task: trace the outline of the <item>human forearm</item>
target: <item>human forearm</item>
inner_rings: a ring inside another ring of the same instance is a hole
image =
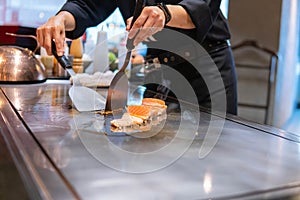
[[[166,24],[166,17],[165,13],[166,13],[165,9],[158,6],[148,6],[144,8],[142,12],[133,25],[132,28],[130,28],[132,17],[127,20],[127,25],[126,29],[129,33],[128,37],[131,39],[135,37],[134,42],[134,47],[140,42],[144,40],[150,36],[163,29],[165,25],[170,27],[174,27],[184,29],[194,29],[195,26],[191,18],[187,12],[182,6],[178,5],[166,5],[171,15],[171,20]]]
[[[186,29],[191,29],[195,28],[195,26],[191,19],[191,18],[187,12],[182,6],[178,5],[167,5],[168,8],[171,14],[171,20],[165,25],[172,27]]]
[[[65,31],[73,31],[75,28],[76,24],[74,16],[69,12],[65,11],[62,11],[60,12],[55,16],[61,18],[61,20],[64,24],[65,28]]]

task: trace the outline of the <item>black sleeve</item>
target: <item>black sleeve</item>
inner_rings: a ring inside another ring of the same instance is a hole
[[[88,27],[95,26],[97,25],[106,19],[116,8],[116,6],[115,1],[109,0],[101,0],[97,1],[93,0],[68,0],[63,6],[60,10],[61,11],[67,11],[71,13],[74,17],[75,18],[76,26],[74,31],[67,31],[66,33],[66,37],[72,39],[74,39],[80,37]]]
[[[202,41],[203,41],[207,34],[209,32],[218,16],[220,11],[220,6],[221,0],[184,0],[178,3],[187,11],[196,27],[197,31],[197,40],[201,42]]]

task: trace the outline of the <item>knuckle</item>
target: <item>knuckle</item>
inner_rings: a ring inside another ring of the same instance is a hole
[[[152,12],[150,16],[153,18],[158,18],[159,16],[160,15],[156,12]]]
[[[49,27],[51,31],[54,31],[58,29],[58,26],[56,25],[52,26]]]
[[[162,17],[160,17],[157,19],[158,23],[163,24],[164,20],[164,18]]]
[[[152,8],[148,7],[144,7],[143,12],[147,13],[152,12]]]
[[[142,25],[141,21],[137,20],[135,23],[136,27],[141,27]]]
[[[51,32],[52,31],[52,27],[50,26],[45,26],[44,28],[45,32]]]

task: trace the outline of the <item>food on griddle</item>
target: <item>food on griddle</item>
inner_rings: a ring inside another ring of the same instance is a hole
[[[126,127],[130,127],[136,125],[141,125],[143,122],[144,121],[140,118],[133,116],[128,113],[124,113],[122,117],[123,118],[118,119],[115,119],[111,121],[111,126],[113,126],[115,128]]]
[[[140,118],[144,121],[148,120],[150,118],[151,114],[151,107],[142,105],[131,105],[127,107],[127,110],[130,115]]]
[[[164,101],[160,99],[150,98],[144,98],[142,101],[142,105],[147,105],[159,107],[163,108],[167,108],[167,106],[166,106]]]
[[[88,87],[108,87],[110,84],[114,76],[114,73],[111,71],[109,70],[103,73],[101,72],[95,72],[94,74],[80,73],[70,78],[71,84],[76,83],[80,83],[80,85]]]
[[[166,106],[164,101],[159,99],[151,98],[144,98],[142,101],[142,105],[150,107],[152,112],[151,114],[152,118],[159,118],[161,116],[166,116],[166,110],[167,106]]]
[[[112,131],[116,132],[120,132],[128,130],[143,131],[151,129],[151,126],[154,125],[161,123],[161,121],[166,119],[166,110],[167,106],[166,106],[164,101],[158,99],[150,98],[146,98],[142,100],[142,105],[129,105],[127,108],[127,112],[123,114],[122,118],[118,119],[115,119],[111,121],[111,127]]]

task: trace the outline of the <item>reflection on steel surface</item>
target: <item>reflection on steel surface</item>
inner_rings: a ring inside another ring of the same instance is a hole
[[[77,194],[86,199],[96,199],[100,196],[109,199],[210,199],[218,198],[227,199],[250,199],[261,199],[267,196],[271,198],[280,196],[297,194],[299,199],[300,186],[299,182],[300,178],[299,168],[300,162],[299,140],[291,140],[290,135],[277,129],[255,124],[250,124],[242,120],[235,122],[232,118],[226,119],[222,133],[215,147],[208,156],[202,159],[198,159],[198,152],[204,140],[205,134],[211,123],[211,115],[207,113],[202,113],[197,133],[192,144],[183,156],[167,167],[152,173],[138,174],[124,173],[110,168],[97,161],[84,146],[81,140],[83,136],[100,151],[97,152],[105,154],[107,150],[115,150],[112,145],[131,152],[152,151],[163,146],[171,140],[174,135],[174,126],[178,125],[176,117],[183,117],[185,132],[190,130],[189,124],[194,122],[193,112],[187,111],[181,116],[175,113],[168,116],[168,125],[160,134],[150,138],[141,139],[126,135],[105,135],[105,117],[88,113],[80,113],[68,107],[71,102],[68,96],[69,83],[55,83],[47,81],[46,84],[5,86],[1,88],[9,100],[13,99],[15,90],[25,91],[19,97],[20,109],[15,112],[20,114],[34,136],[48,155],[50,160],[55,160],[58,170],[73,187]],[[55,179],[54,172],[40,167],[34,163],[33,168],[39,172],[47,188],[55,195],[53,199],[75,199],[70,197],[63,198],[61,192],[62,185]],[[126,168],[128,163],[140,162],[137,157],[127,161],[127,157],[111,156],[111,160]],[[34,155],[32,143],[28,143],[21,139],[31,161]],[[11,129],[20,130],[12,117],[5,112],[5,108],[9,108],[6,103],[1,111],[10,119],[12,124]],[[30,97],[39,88],[44,88],[38,99]],[[165,153],[156,159],[168,159],[174,155]],[[213,125],[223,124],[221,120],[215,120]],[[26,136],[31,138],[30,134],[19,134],[22,139]],[[0,94],[0,103],[7,99]],[[55,147],[60,141],[64,141],[59,148]],[[81,137],[76,137],[78,133]],[[64,162],[69,162],[66,166]],[[254,196],[258,198],[250,198]]]

